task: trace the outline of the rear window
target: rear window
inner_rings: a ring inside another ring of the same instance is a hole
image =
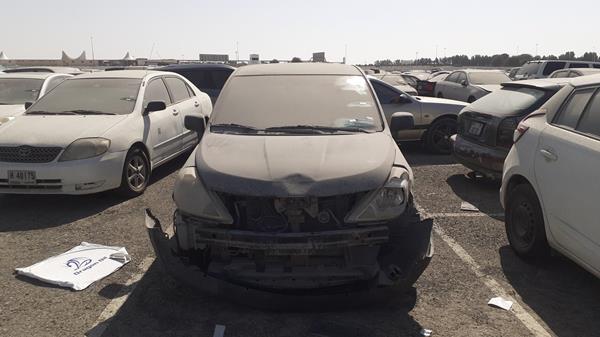
[[[519,88],[503,87],[502,89],[494,91],[472,103],[469,109],[475,111],[485,113],[490,113],[494,115],[512,115],[519,112],[523,112],[528,110],[534,106],[540,104],[544,100],[546,92],[539,89],[523,87]]]
[[[506,82],[510,82],[511,80],[507,75],[501,72],[472,72],[468,74],[470,84],[480,85],[491,84],[500,84]]]

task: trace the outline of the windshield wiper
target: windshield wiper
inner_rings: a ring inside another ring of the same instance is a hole
[[[222,129],[227,130],[236,130],[240,131],[256,133],[264,130],[249,126],[232,123],[222,123],[220,124],[212,124],[210,125],[211,129],[214,128]]]
[[[116,115],[116,113],[100,111],[90,110],[86,110],[80,109],[82,110],[76,110],[66,111],[69,112],[80,115]]]
[[[303,133],[307,131],[322,133],[349,132],[354,132],[369,133],[373,132],[363,128],[350,126],[342,127],[321,126],[317,125],[294,125],[290,126],[284,126],[270,127],[265,129],[266,132],[286,132]]]
[[[27,112],[24,114],[29,115],[75,115],[75,113],[71,112],[57,112],[39,111],[30,111],[32,112]]]

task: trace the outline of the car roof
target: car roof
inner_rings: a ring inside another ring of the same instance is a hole
[[[281,63],[277,64],[251,65],[240,67],[231,76],[273,75],[362,75],[362,73],[357,67],[349,65],[328,63]]]
[[[233,70],[237,69],[232,66],[224,64],[205,64],[199,63],[197,64],[175,64],[164,66],[165,67],[156,68],[156,70],[170,71],[175,70],[188,70],[203,69],[201,70],[209,69],[213,69],[217,70],[221,69],[228,70]]]
[[[29,79],[39,79],[44,80],[52,76],[61,75],[70,75],[68,74],[61,74],[45,72],[16,72],[14,73],[0,73],[0,78],[7,79],[5,78],[10,78],[14,79],[18,78]]]
[[[578,71],[583,74],[591,74],[600,73],[600,69],[598,68],[571,68],[563,70],[573,70]]]
[[[172,73],[150,70],[114,70],[116,71],[100,72],[96,72],[78,75],[76,78],[80,79],[83,78],[121,78],[142,79],[150,75],[159,74],[172,75]]]
[[[454,71],[454,72],[458,71],[462,71],[467,73],[484,72],[502,72],[501,70],[497,69],[470,69],[466,68],[468,69],[459,69]]]
[[[583,76],[572,78],[571,84],[575,87],[594,85],[600,84],[600,74],[592,74],[594,75]]]
[[[3,71],[6,73],[32,72],[51,73],[79,74],[83,72],[79,68],[69,67],[47,66],[34,66],[30,67],[21,67],[4,69]]]
[[[547,90],[557,90],[561,88],[567,84],[572,82],[575,78],[544,78],[542,79],[534,79],[515,81],[502,83],[502,87],[526,87],[537,88]]]

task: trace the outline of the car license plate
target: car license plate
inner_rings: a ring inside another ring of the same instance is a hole
[[[479,122],[471,122],[468,132],[472,135],[479,136],[481,135],[483,127],[484,124]]]
[[[8,181],[9,185],[27,185],[36,184],[36,171],[18,170],[8,170]]]

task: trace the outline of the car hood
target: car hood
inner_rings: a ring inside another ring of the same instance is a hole
[[[420,102],[428,104],[437,104],[452,105],[461,106],[463,107],[469,105],[469,104],[465,102],[448,99],[431,97],[422,96],[418,96],[417,98]]]
[[[369,134],[334,135],[270,135],[266,136],[217,134],[208,132],[204,136],[196,152],[196,166],[199,174],[206,186],[210,189],[231,194],[249,196],[291,197],[296,196],[331,196],[372,190],[383,186],[387,180],[394,162],[397,145],[387,133],[381,132]]]
[[[493,84],[484,84],[480,85],[472,85],[474,86],[482,89],[489,92],[500,89],[502,86],[498,84],[499,85]]]
[[[26,110],[23,104],[18,104],[20,105],[0,105],[0,118],[9,117],[13,117],[22,113]]]
[[[9,146],[14,145],[49,146],[54,146],[65,147],[78,138],[95,137],[100,137],[112,127],[127,117],[124,115],[105,115],[97,116],[93,115],[79,116],[70,115],[66,116],[44,115],[23,115],[15,117],[11,122],[0,127],[0,144]]]

